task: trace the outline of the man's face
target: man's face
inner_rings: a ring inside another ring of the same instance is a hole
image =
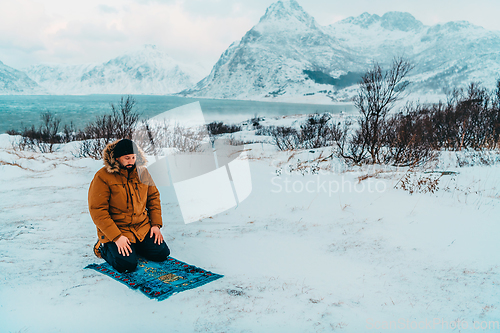
[[[128,169],[129,169],[135,164],[136,160],[136,154],[127,154],[129,155],[124,155],[118,158],[117,159],[117,160],[122,166],[127,168]]]

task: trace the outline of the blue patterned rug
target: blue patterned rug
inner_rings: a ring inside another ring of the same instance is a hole
[[[223,277],[223,275],[216,274],[211,272],[183,262],[174,258],[170,257],[162,262],[158,262],[148,261],[142,258],[139,259],[136,271],[129,273],[120,273],[113,269],[108,263],[96,264],[91,264],[86,267],[97,271],[111,277],[133,289],[138,289],[146,295],[159,301],[163,300],[176,293],[195,288]]]

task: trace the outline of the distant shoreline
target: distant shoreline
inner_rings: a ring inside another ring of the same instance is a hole
[[[271,117],[287,115],[330,112],[335,113],[349,113],[355,110],[353,103],[336,103],[326,104],[271,100],[238,100],[184,97],[171,95],[132,95],[137,101],[136,107],[143,117],[147,118],[191,102],[200,101],[207,123],[215,120],[229,122],[239,122],[253,117],[257,115]],[[4,133],[11,129],[20,130],[25,127],[38,126],[41,113],[50,111],[61,118],[61,124],[73,122],[78,129],[99,115],[111,110],[110,103],[118,104],[122,95],[94,94],[91,95],[0,95],[0,133]]]

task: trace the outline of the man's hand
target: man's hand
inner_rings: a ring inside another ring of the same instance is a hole
[[[122,235],[115,242],[116,245],[118,249],[119,254],[120,254],[123,256],[130,256],[128,255],[133,252],[132,251],[130,244],[130,240],[127,237]]]
[[[150,238],[154,237],[153,236],[153,234],[155,238],[154,242],[159,245],[163,242],[163,237],[158,226],[152,226],[150,230]]]

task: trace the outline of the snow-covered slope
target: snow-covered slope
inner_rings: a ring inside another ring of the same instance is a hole
[[[90,263],[103,263],[92,252],[97,232],[88,211],[88,186],[94,175],[102,166],[102,161],[74,157],[78,142],[60,145],[58,151],[44,154],[12,149],[10,143],[16,137],[0,134],[0,332],[129,332],[134,330],[144,332],[287,332],[397,332],[380,328],[396,321],[402,332],[423,332],[429,326],[429,332],[499,332],[500,268],[499,264],[500,164],[457,167],[458,152],[444,152],[438,164],[428,170],[383,168],[378,166],[345,168],[337,159],[327,160],[317,169],[315,160],[322,150],[285,152],[265,143],[256,143],[245,146],[249,159],[253,193],[236,207],[194,223],[184,224],[177,199],[164,187],[160,188],[164,226],[162,232],[174,258],[225,275],[222,279],[157,302],[93,270],[83,269]],[[396,186],[405,174],[415,175],[407,186],[417,188],[417,180],[441,175],[437,170],[450,172],[441,176],[435,193],[410,193]],[[236,139],[259,140],[253,131],[236,132]],[[264,124],[289,125],[292,119],[267,119]],[[298,171],[299,162],[309,168]]]
[[[500,32],[490,31],[464,21],[450,22],[441,25],[425,26],[408,13],[390,12],[382,16],[365,13],[355,18],[351,17],[330,26],[327,29],[331,35],[335,36],[358,54],[377,61],[387,67],[394,56],[402,55],[411,59],[415,65],[412,78],[414,82],[413,89],[419,90],[423,93],[442,93],[444,89],[456,86],[462,86],[471,81],[479,81],[489,87],[493,87],[500,74]]]
[[[330,35],[335,36],[344,44],[349,45],[354,52],[362,56],[369,61],[375,60],[384,64],[388,62],[394,55],[401,54],[414,54],[417,48],[423,46],[419,40],[421,35],[425,30],[425,26],[408,13],[394,12],[390,12],[385,14],[381,17],[377,15],[372,15],[368,13],[364,13],[357,17],[350,17],[344,20],[324,28]]]
[[[279,1],[270,6],[257,25],[247,32],[240,42],[234,43],[224,52],[208,77],[198,83],[196,87],[182,93],[190,95],[223,98],[241,98],[274,96],[286,94],[300,94],[309,90],[316,91],[319,87],[304,71],[328,73],[333,75],[343,73],[345,68],[358,69],[361,59],[352,56],[352,52],[347,48],[339,43],[336,38],[326,33],[310,15],[306,13],[295,0]]]
[[[168,94],[178,92],[191,86],[203,77],[204,73],[202,68],[194,65],[185,65],[173,59],[153,45],[145,45],[139,49],[128,53],[101,64],[71,65],[35,65],[26,69],[27,74],[40,85],[44,87],[52,94],[91,94],[95,93],[104,94]]]
[[[191,89],[184,91],[182,95],[222,98],[259,99],[265,97],[323,94],[338,100],[348,100],[355,93],[355,85],[361,76],[375,60],[386,68],[395,56],[405,56],[413,62],[415,67],[410,78],[414,83],[412,90],[421,94],[441,94],[451,86],[462,86],[471,81],[481,81],[488,87],[493,87],[500,73],[500,32],[490,31],[466,22],[450,22],[442,25],[426,26],[408,13],[389,12],[381,16],[365,13],[357,17],[352,17],[323,28],[293,0],[280,0],[270,6],[258,24],[251,29],[242,39],[229,47],[214,66],[210,75]]]
[[[19,94],[38,94],[43,93],[43,89],[35,82],[28,77],[24,72],[17,70],[4,64],[0,61],[0,95]]]
[[[500,31],[489,31],[481,27],[473,25],[467,22],[450,22],[445,24],[429,27],[420,41],[430,46],[415,55],[416,72],[423,78],[423,82],[418,86],[422,89],[428,88],[433,89],[461,86],[471,81],[482,82],[486,87],[493,88],[500,77]]]

